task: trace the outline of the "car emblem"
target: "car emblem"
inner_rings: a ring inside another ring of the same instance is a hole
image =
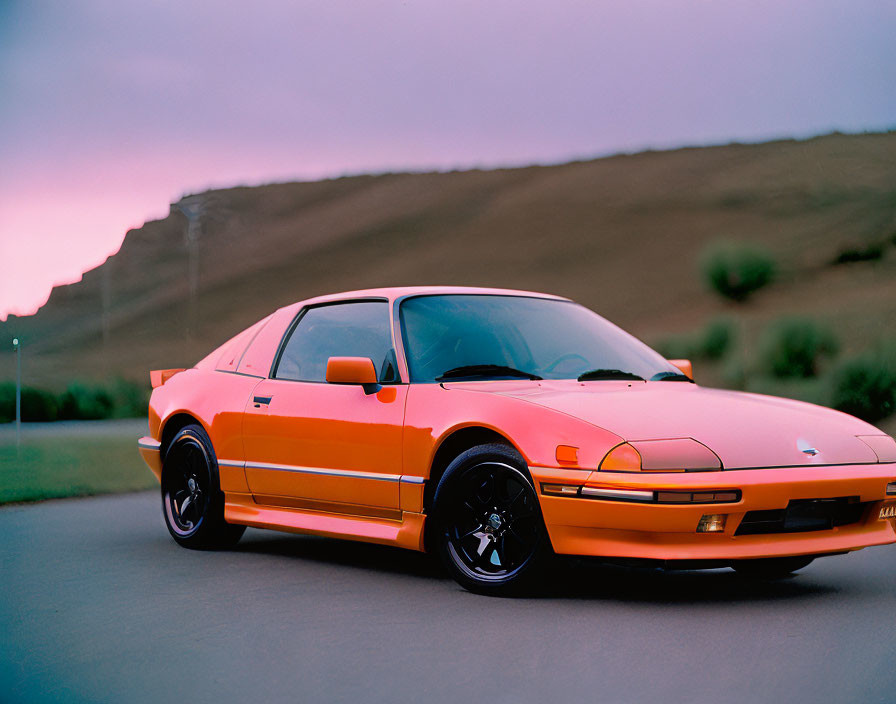
[[[807,441],[803,439],[799,439],[797,442],[797,446],[800,451],[805,454],[811,456],[819,455],[819,451]]]

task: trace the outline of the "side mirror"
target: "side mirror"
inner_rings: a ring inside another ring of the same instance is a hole
[[[362,357],[330,357],[327,362],[326,379],[327,383],[362,385],[366,394],[376,393],[380,387],[377,381],[375,368],[371,359]]]
[[[684,359],[673,359],[668,361],[679,369],[682,373],[693,381],[694,380],[692,364],[690,360]]]

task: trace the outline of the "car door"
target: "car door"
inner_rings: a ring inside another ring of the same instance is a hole
[[[359,514],[378,515],[372,508],[398,510],[402,431],[407,387],[398,380],[387,300],[362,300],[318,305],[305,308],[287,333],[270,377],[258,383],[244,413],[243,430],[247,482],[258,503]],[[374,363],[381,388],[377,391],[359,386],[326,383],[327,360],[336,357],[369,357]]]

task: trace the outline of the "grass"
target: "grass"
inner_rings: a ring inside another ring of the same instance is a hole
[[[18,452],[13,439],[7,438],[0,440],[0,503],[40,501],[47,499],[133,491],[153,488],[158,486],[153,476],[138,454],[135,436],[112,434],[78,438],[77,433],[63,431],[52,436],[43,435],[24,437]]]

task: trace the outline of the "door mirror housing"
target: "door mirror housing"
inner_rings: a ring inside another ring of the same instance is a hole
[[[692,362],[686,359],[673,359],[668,361],[680,370],[682,374],[694,381]]]
[[[372,359],[364,357],[330,357],[327,362],[326,377],[327,383],[361,385],[367,394],[374,393],[379,390],[380,386],[377,382],[376,372]]]

